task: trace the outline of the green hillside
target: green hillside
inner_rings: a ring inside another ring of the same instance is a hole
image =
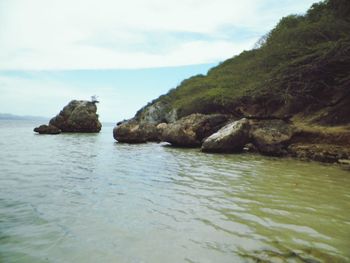
[[[206,76],[202,75],[195,76],[183,81],[177,88],[170,91],[156,100],[166,102],[173,108],[177,108],[179,116],[185,116],[192,113],[211,113],[215,112],[228,113],[240,116],[252,114],[296,115],[307,116],[311,121],[327,124],[350,124],[350,0],[327,0],[313,5],[305,15],[291,15],[282,19],[274,29],[260,39],[255,48],[225,61],[218,66],[210,70]]]

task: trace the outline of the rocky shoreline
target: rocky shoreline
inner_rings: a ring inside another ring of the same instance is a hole
[[[137,114],[133,119],[121,122],[113,129],[113,136],[118,142],[129,143],[166,142],[178,147],[191,147],[200,148],[203,153],[241,153],[247,151],[253,151],[267,156],[284,157],[292,157],[304,160],[311,160],[328,163],[341,163],[349,166],[350,152],[350,131],[345,130],[336,134],[332,132],[328,132],[326,127],[318,131],[310,126],[302,127],[288,117],[266,116],[247,116],[239,119],[234,116],[223,114],[192,114],[170,122],[165,122],[164,113],[159,105],[154,109],[152,105]]]
[[[203,152],[213,152],[238,153],[247,148],[269,156],[286,156],[329,163],[349,163],[350,153],[350,70],[350,55],[349,20],[350,14],[349,1],[345,0],[338,1],[331,0],[316,3],[303,15],[291,15],[283,18],[269,33],[262,37],[255,48],[223,61],[208,71],[205,75],[199,74],[184,80],[177,86],[139,110],[133,119],[123,122],[114,129],[114,138],[120,142],[140,143],[150,141],[164,141],[176,146],[189,147],[201,147]],[[226,121],[219,122],[217,114],[221,114],[221,119]]]

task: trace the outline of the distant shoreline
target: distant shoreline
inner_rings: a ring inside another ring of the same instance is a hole
[[[0,120],[17,120],[21,121],[25,120],[32,121],[41,121],[45,120],[45,121],[50,119],[49,117],[37,116],[33,116],[27,115],[23,116],[21,115],[17,115],[6,113],[0,113]]]

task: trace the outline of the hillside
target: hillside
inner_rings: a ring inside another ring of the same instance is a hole
[[[313,5],[305,15],[291,15],[282,19],[275,28],[261,38],[254,49],[227,60],[209,71],[207,75],[198,75],[185,80],[176,88],[161,96],[147,106],[153,105],[158,102],[166,105],[165,111],[176,110],[178,117],[186,116],[192,113],[227,113],[239,117],[247,115],[271,115],[278,116],[291,115],[304,121],[325,125],[345,125],[350,123],[350,0],[327,0]],[[137,112],[136,119],[141,118],[146,107]]]

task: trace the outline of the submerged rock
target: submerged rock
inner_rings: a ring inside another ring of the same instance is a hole
[[[246,119],[240,119],[242,120],[232,122],[228,124],[215,133],[208,137],[204,142],[202,146],[202,151],[207,152],[241,152],[246,144],[248,143],[249,139],[249,121]]]
[[[130,120],[130,121],[123,122],[116,126],[113,130],[113,138],[119,142],[130,143],[143,143],[149,141],[159,141],[159,130],[155,124],[146,123],[142,124],[134,120]]]
[[[201,145],[204,139],[214,133],[222,127],[228,120],[228,116],[220,114],[205,115],[201,114],[192,114],[172,123],[168,124],[163,130],[161,137],[162,141],[171,143],[172,145],[186,147],[196,147]]]
[[[52,125],[42,125],[40,126],[35,128],[34,131],[34,132],[38,132],[40,134],[57,134],[61,133],[61,130],[58,128]]]
[[[330,163],[338,163],[336,162],[342,163],[338,160],[346,160],[350,159],[350,147],[344,147],[339,145],[327,144],[323,144],[317,143],[319,144],[301,143],[295,143],[288,146],[288,151],[291,156],[299,159],[306,160],[313,160],[321,162]]]
[[[61,112],[55,117],[50,120],[50,125],[56,126],[64,132],[99,132],[102,126],[98,119],[96,103],[95,102],[79,100],[72,100],[69,104],[65,106]]]

